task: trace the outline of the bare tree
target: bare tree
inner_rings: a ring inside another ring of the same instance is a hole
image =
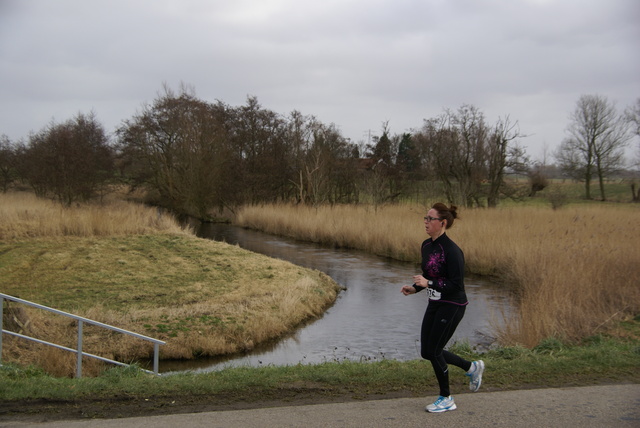
[[[379,161],[389,169],[393,163],[393,156],[394,150],[393,150],[388,121],[382,123],[382,133],[380,137],[373,137],[374,144],[368,149],[371,151],[371,155],[375,162]]]
[[[455,112],[448,109],[441,115],[435,118],[426,120],[418,138],[422,145],[421,149],[424,156],[423,165],[434,174],[436,179],[442,183],[445,194],[449,202],[468,206],[481,205],[482,189],[482,182],[486,177],[486,152],[485,147],[488,135],[488,130],[482,113],[475,106],[464,105]]]
[[[79,200],[87,200],[97,196],[112,179],[114,170],[113,157],[113,150],[109,144],[109,140],[102,126],[98,121],[94,113],[87,115],[79,113],[76,118],[60,124],[53,123],[39,132],[30,136],[28,144],[18,151],[19,155],[18,163],[21,175],[39,196],[50,196],[67,205]]]
[[[530,183],[529,197],[535,196],[537,192],[544,190],[549,184],[544,172],[544,164],[540,163],[536,163],[529,172],[529,185]]]
[[[245,105],[233,109],[221,103],[213,104],[197,99],[193,91],[183,87],[179,93],[175,93],[165,86],[164,92],[149,106],[124,124],[118,131],[123,169],[134,185],[143,185],[157,195],[156,202],[182,212],[204,217],[212,207],[234,208],[239,204],[293,200],[315,204],[348,199],[354,194],[355,175],[344,160],[352,155],[353,147],[340,134],[334,125],[323,125],[314,118],[295,111],[287,118],[262,107],[256,97],[249,96]]]
[[[0,138],[0,186],[5,194],[9,187],[16,177],[15,162],[15,151],[8,136],[3,134]]]
[[[635,135],[640,136],[640,97],[636,99],[636,103],[626,109],[625,113],[625,117],[627,121],[633,125],[632,131]]]
[[[363,183],[367,192],[372,198],[375,206],[396,200],[401,195],[402,180],[398,158],[399,147],[401,139],[400,135],[392,135],[389,126],[389,121],[382,122],[381,136],[372,136],[372,144],[368,145],[366,154],[371,162],[371,166],[365,171]]]
[[[235,109],[235,119],[233,125],[233,145],[240,155],[240,162],[237,166],[241,171],[245,199],[253,203],[265,201],[273,201],[294,196],[295,190],[291,181],[295,174],[291,160],[294,153],[287,144],[286,138],[289,132],[284,118],[280,115],[261,106],[256,97],[249,96],[245,105]]]
[[[507,171],[523,172],[528,162],[524,149],[512,145],[519,138],[524,136],[519,132],[518,121],[513,122],[509,117],[499,118],[493,127],[488,126],[483,114],[477,107],[470,105],[463,105],[455,111],[447,109],[442,115],[425,121],[423,127],[411,136],[412,151],[419,159],[415,166],[422,177],[434,183],[434,192],[439,185],[450,203],[464,204],[466,207],[481,206],[486,202],[489,207],[497,207],[500,197],[505,196],[514,197],[514,191],[508,186],[504,178]]]
[[[211,208],[225,206],[225,195],[234,193],[233,188],[235,184],[229,144],[228,131],[225,125],[226,106],[220,103],[212,104],[197,99],[192,90],[183,86],[177,94],[165,86],[164,91],[150,106],[145,106],[141,112],[125,122],[118,130],[120,153],[124,171],[134,186],[143,186],[158,197],[156,202],[180,212],[206,218]]]
[[[630,124],[632,133],[636,136],[637,143],[635,157],[635,159],[632,163],[632,167],[635,167],[640,172],[640,140],[638,137],[640,137],[640,98],[638,98],[635,104],[627,108],[625,112],[625,119]],[[640,189],[636,189],[636,180],[634,179],[631,184],[632,198],[633,202],[640,202]]]
[[[420,161],[419,153],[412,135],[409,133],[403,133],[399,139],[397,156],[396,159],[396,165],[401,173],[406,174],[406,178],[411,178],[411,174],[415,173],[419,169]]]
[[[295,110],[290,113],[286,124],[285,139],[288,141],[291,152],[293,165],[290,165],[294,172],[293,176],[290,180],[294,187],[295,191],[294,199],[298,203],[302,203],[306,201],[307,197],[307,191],[305,183],[305,175],[307,168],[304,162],[304,155],[311,145],[312,127],[308,125],[314,121],[316,118],[304,116],[301,112]]]
[[[317,193],[311,197],[315,204],[323,200],[332,203],[348,201],[354,192],[353,185],[355,178],[351,163],[353,148],[342,135],[334,124],[327,125],[315,121],[313,128],[313,140],[305,158],[305,168],[317,168],[313,181]]]
[[[486,151],[487,155],[487,179],[489,183],[489,188],[487,198],[487,203],[489,207],[497,207],[501,188],[504,186],[504,178],[505,170],[509,165],[517,174],[523,167],[522,162],[526,163],[523,150],[519,147],[510,147],[510,143],[521,136],[519,130],[517,121],[512,123],[508,115],[503,119],[499,119],[489,135]]]
[[[567,129],[571,137],[563,141],[556,156],[564,171],[575,177],[580,177],[585,183],[585,197],[591,200],[591,182],[595,176],[598,180],[600,189],[601,199],[605,200],[604,180],[606,176],[620,167],[622,163],[623,149],[629,140],[628,125],[623,116],[617,113],[615,106],[604,97],[593,95],[583,95],[577,102],[575,110],[570,116],[571,121]]]
[[[627,108],[625,112],[625,120],[629,123],[631,127],[631,131],[636,137],[640,137],[640,98],[638,98],[635,104]],[[638,139],[636,150],[636,158],[634,163],[636,168],[640,169],[640,139]]]
[[[306,200],[315,206],[319,205],[328,201],[330,196],[329,169],[327,163],[328,159],[321,146],[316,145],[307,154],[304,167],[304,171],[300,170],[301,183],[304,183]]]
[[[327,125],[320,122],[313,116],[304,116],[294,111],[290,116],[286,127],[287,131],[284,139],[287,149],[287,156],[281,159],[286,165],[279,165],[278,169],[286,169],[293,172],[289,180],[295,192],[292,196],[295,201],[315,205],[326,203],[349,202],[357,201],[358,193],[356,186],[358,172],[354,166],[356,158],[354,156],[355,146],[342,136],[337,127],[333,124]]]

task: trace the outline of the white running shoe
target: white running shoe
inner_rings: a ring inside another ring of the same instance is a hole
[[[482,376],[485,366],[484,362],[480,360],[472,362],[472,369],[474,370],[465,374],[470,377],[469,389],[473,392],[477,392],[481,386],[482,380]]]
[[[439,396],[437,400],[432,404],[427,405],[425,409],[427,412],[436,413],[444,412],[457,409],[457,407],[452,396],[447,397]]]

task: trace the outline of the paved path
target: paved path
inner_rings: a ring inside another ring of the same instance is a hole
[[[430,414],[423,411],[427,400],[412,398],[298,406],[249,410],[199,413],[134,418],[69,421],[36,424],[31,426],[50,428],[80,428],[84,427],[107,428],[165,428],[218,427],[222,428],[283,427],[325,428],[336,427],[364,427],[368,428],[387,427],[423,427],[428,426],[464,428],[471,427],[558,427],[567,428],[640,427],[640,384],[595,386],[512,391],[468,393],[455,396],[457,410],[440,414]],[[24,427],[30,425],[22,424],[0,423],[0,427]]]

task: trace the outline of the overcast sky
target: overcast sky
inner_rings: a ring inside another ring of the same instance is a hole
[[[481,109],[490,125],[506,115],[519,123],[521,132],[530,136],[519,141],[533,158],[541,159],[545,150],[552,152],[564,137],[569,115],[581,95],[596,94],[609,98],[621,111],[640,97],[640,0],[146,0],[0,0],[0,132],[13,140],[24,138],[55,120],[56,124],[92,110],[109,133],[159,95],[164,82],[177,91],[182,83],[191,86],[199,99],[237,106],[245,104],[248,95],[256,96],[264,108],[286,115],[295,110],[335,125],[354,143],[378,134],[386,120],[393,135],[421,127],[423,120],[469,103]]]

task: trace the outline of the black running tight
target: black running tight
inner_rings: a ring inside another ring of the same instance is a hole
[[[421,356],[431,362],[440,388],[440,395],[446,397],[450,395],[448,368],[448,363],[461,368],[466,371],[470,370],[471,362],[443,349],[454,333],[465,312],[466,307],[448,303],[430,301],[427,308],[423,319],[421,331]]]

